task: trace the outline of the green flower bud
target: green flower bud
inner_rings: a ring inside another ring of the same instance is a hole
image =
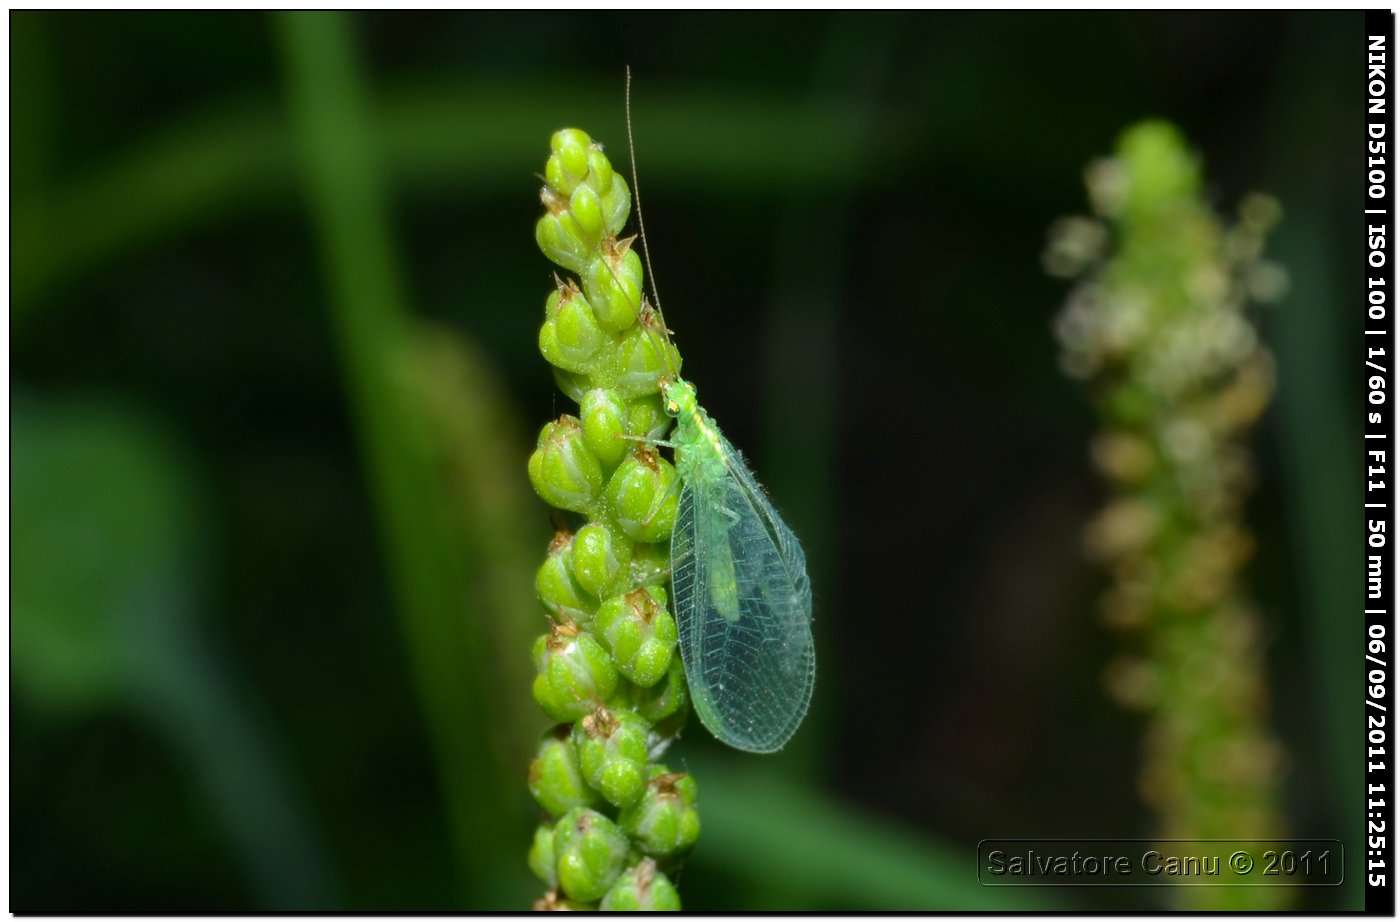
[[[670,577],[670,548],[667,542],[653,544],[642,543],[634,545],[628,585],[665,584]]]
[[[603,482],[602,471],[597,460],[588,449],[583,437],[582,424],[575,418],[564,414],[559,420],[545,425],[539,434],[536,451],[529,458],[528,471],[532,485],[541,498],[559,508],[585,513],[595,508]]]
[[[545,179],[549,189],[557,195],[566,196],[572,192],[573,182],[568,175],[560,158],[556,156],[552,156],[547,159],[545,169]]]
[[[593,252],[580,228],[564,207],[564,202],[560,200],[546,187],[540,195],[548,210],[538,221],[536,227],[536,241],[544,255],[558,266],[580,274],[593,258]]]
[[[582,373],[590,371],[595,363],[594,358],[606,339],[586,299],[574,284],[562,284],[548,296],[546,307],[546,318],[540,330],[539,345],[541,353],[551,364],[569,371]]]
[[[664,413],[662,397],[659,392],[632,400],[627,403],[626,420],[626,434],[642,438],[659,440],[665,435],[671,424],[671,419]]]
[[[1189,149],[1184,139],[1172,124],[1162,121],[1147,121],[1135,125],[1126,130],[1117,142],[1118,160],[1128,172],[1127,199],[1124,220],[1129,221],[1148,216],[1165,208],[1178,207],[1181,200],[1188,200],[1197,193],[1201,182],[1200,161]]]
[[[1146,423],[1152,418],[1158,399],[1149,387],[1136,380],[1129,380],[1121,384],[1110,393],[1107,403],[1108,411],[1127,425]]]
[[[625,225],[630,211],[631,195],[629,188],[621,176],[612,173],[611,166],[599,151],[599,156],[612,178],[607,188],[601,185],[601,174],[595,163],[594,168],[600,194],[604,223],[609,234],[616,235],[621,232]]]
[[[649,687],[657,683],[668,671],[677,640],[676,622],[666,607],[666,592],[659,586],[641,587],[626,594],[612,597],[601,603],[593,625],[611,651],[619,672],[630,681],[642,687]]]
[[[635,323],[642,303],[642,262],[637,253],[629,247],[630,241],[619,242],[603,241],[600,255],[592,259],[580,273],[587,299],[603,329],[613,333],[618,333]]]
[[[560,816],[576,807],[591,806],[598,801],[597,793],[585,783],[570,738],[570,727],[566,724],[559,724],[546,735],[540,745],[537,756],[530,764],[527,777],[529,790],[539,805],[551,815]]]
[[[593,140],[587,132],[581,129],[571,127],[558,130],[551,135],[550,142],[551,153],[557,153],[572,145],[586,150],[593,146]]]
[[[605,369],[601,369],[594,375],[603,380],[622,397],[629,400],[640,397],[659,394],[661,379],[679,367],[678,353],[651,324],[642,323],[629,328],[618,342]],[[673,358],[669,365],[665,357],[669,351]]]
[[[574,128],[566,128],[555,132],[551,137],[551,154],[550,161],[558,163],[558,171],[577,184],[587,178],[589,170],[589,154],[594,145],[590,136],[584,131]],[[559,186],[558,190],[567,195],[572,189]]]
[[[598,812],[585,808],[574,808],[555,825],[553,846],[559,883],[564,892],[574,900],[589,901],[598,899],[606,893],[621,873],[628,850],[628,839],[613,822]]]
[[[596,247],[602,239],[606,229],[602,205],[597,192],[586,183],[574,189],[570,198],[569,210],[577,226],[591,247]]]
[[[608,195],[613,189],[613,184],[615,173],[609,160],[603,151],[601,145],[591,145],[587,155],[590,180],[600,195]]]
[[[560,896],[555,890],[551,889],[533,903],[532,909],[537,912],[568,911],[594,911],[597,907],[589,903],[570,899]]]
[[[595,712],[584,717],[575,724],[572,740],[584,778],[614,806],[624,807],[636,802],[645,792],[647,780],[649,726],[645,720],[630,712],[599,707]]]
[[[534,654],[538,672],[533,685],[533,693],[536,701],[551,718],[560,721],[573,721],[593,711],[601,701],[607,700],[617,688],[618,674],[607,652],[590,634],[578,632],[575,628],[561,625],[535,641]]]
[[[589,448],[607,470],[615,467],[630,447],[629,441],[619,437],[624,434],[629,434],[630,408],[614,391],[599,388],[588,391],[580,402],[580,415],[584,429],[584,437]]]
[[[609,480],[606,493],[609,508],[615,520],[629,538],[642,542],[660,542],[668,539],[674,523],[679,494],[679,485],[675,468],[652,448],[643,445],[637,447],[620,465]]]
[[[566,371],[556,366],[552,370],[554,379],[560,390],[576,403],[580,403],[591,385],[585,376]]]
[[[686,850],[694,844],[700,832],[699,814],[696,809],[697,789],[694,779],[688,774],[671,772],[663,766],[653,766],[646,790],[638,802],[620,812],[618,822],[644,853],[654,856],[665,856]]]
[[[578,584],[596,597],[602,597],[627,569],[631,556],[632,542],[614,534],[602,524],[590,523],[582,528],[574,538],[572,557],[573,574]]]
[[[535,585],[538,598],[557,623],[562,624],[572,623],[585,628],[591,625],[594,613],[594,606],[584,598],[581,588],[574,578],[573,563],[574,548],[577,538],[567,532],[558,532],[551,542],[545,562],[537,572]]]
[[[624,872],[602,899],[599,908],[604,911],[679,911],[681,907],[679,896],[674,886],[650,857]]]
[[[554,837],[554,824],[541,824],[535,832],[532,844],[528,853],[527,862],[531,871],[550,888],[556,887],[558,883],[553,843]]]
[[[627,690],[631,709],[641,717],[654,725],[653,733],[673,737],[682,727],[688,712],[688,692],[682,660],[678,657],[673,656],[666,674],[662,680],[648,688],[628,683]]]

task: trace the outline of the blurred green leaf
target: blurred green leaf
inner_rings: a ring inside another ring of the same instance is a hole
[[[12,405],[12,668],[18,690],[40,708],[71,714],[110,703],[125,694],[136,680],[143,621],[172,618],[194,593],[191,584],[197,578],[190,512],[193,490],[184,462],[162,431],[141,413],[115,405],[75,404],[48,413],[22,397]]]
[[[132,710],[159,728],[196,780],[268,905],[279,909],[330,908],[336,901],[324,858],[267,731],[251,716],[246,700],[219,661],[209,655],[196,619],[203,575],[202,512],[196,475],[175,438],[158,421],[133,406],[92,399],[44,403],[20,396],[12,405],[12,666],[16,689],[38,712],[74,718],[106,707]]]

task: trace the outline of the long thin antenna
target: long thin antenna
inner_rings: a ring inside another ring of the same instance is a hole
[[[661,321],[662,330],[666,333],[669,341],[669,333],[666,328],[654,272],[651,264],[641,205],[631,116],[630,99],[631,80],[630,65],[626,65],[625,70],[626,79],[625,86],[625,107],[630,164],[632,175],[632,195],[636,210],[639,232],[647,273],[651,283],[652,295],[656,310]]]

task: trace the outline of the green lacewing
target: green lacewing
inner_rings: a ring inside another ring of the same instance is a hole
[[[672,534],[671,557],[672,598],[678,627],[680,653],[695,710],[705,727],[720,741],[743,751],[766,753],[780,750],[796,732],[809,706],[815,679],[815,652],[811,629],[812,599],[804,554],[798,541],[739,454],[696,400],[696,388],[673,371],[661,382],[665,412],[677,421],[670,442],[682,485]],[[646,251],[631,129],[629,71],[627,77],[628,141],[633,170],[633,191],[644,255]],[[665,365],[670,365],[671,348],[659,349]],[[654,325],[668,339],[664,318]],[[647,255],[647,275],[655,282]]]
[[[698,403],[693,384],[678,378],[663,386],[664,410],[677,421],[671,441],[682,486],[672,538],[671,563],[672,595],[678,627],[680,650],[696,714],[715,737],[734,748],[757,753],[776,752],[794,735],[808,708],[815,680],[815,656],[811,626],[811,592],[802,548],[741,457]]]

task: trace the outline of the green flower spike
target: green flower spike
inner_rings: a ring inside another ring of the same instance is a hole
[[[678,893],[666,875],[658,870],[654,861],[649,857],[624,873],[602,899],[599,908],[604,911],[679,911],[681,907]]]
[[[638,588],[625,595],[610,598],[601,605],[595,620],[595,629],[608,645],[618,669],[624,677],[639,686],[649,687],[655,684],[667,673],[677,641],[677,626],[666,606],[666,592],[659,586]]]
[[[1139,791],[1157,817],[1157,833],[1164,839],[1199,841],[1280,837],[1288,832],[1280,805],[1285,753],[1269,728],[1264,625],[1243,570],[1253,547],[1246,506],[1251,483],[1250,433],[1271,399],[1274,360],[1251,323],[1251,303],[1281,294],[1283,271],[1261,259],[1267,233],[1279,216],[1279,204],[1264,196],[1247,197],[1233,225],[1216,217],[1204,192],[1201,162],[1172,125],[1150,120],[1123,132],[1114,157],[1096,162],[1085,173],[1095,216],[1064,219],[1055,225],[1045,257],[1046,270],[1079,280],[1055,324],[1065,373],[1088,381],[1100,427],[1090,447],[1093,460],[1106,482],[1109,501],[1085,530],[1086,548],[1113,577],[1100,601],[1101,618],[1123,637],[1125,648],[1104,672],[1106,688],[1120,703],[1147,716]],[[1171,895],[1181,908],[1210,911],[1283,909],[1294,896],[1288,887],[1174,887]]]
[[[645,791],[648,774],[650,724],[636,714],[624,710],[614,711],[600,706],[594,713],[584,717],[575,724],[572,740],[584,778],[614,806],[626,807],[640,799]]]
[[[654,763],[682,731],[689,711],[689,697],[665,588],[670,577],[670,533],[676,516],[679,483],[675,468],[649,444],[666,440],[674,421],[663,412],[659,382],[681,368],[681,355],[662,333],[660,317],[644,299],[643,261],[631,238],[621,239],[632,195],[600,146],[582,131],[567,128],[552,135],[540,198],[545,212],[536,224],[536,240],[545,256],[575,277],[557,278],[546,300],[537,342],[559,388],[578,408],[543,427],[527,467],[532,486],[547,504],[585,519],[571,528],[559,523],[534,588],[555,626],[534,644],[534,698],[557,727],[545,734],[528,772],[528,790],[551,818],[529,851],[529,866],[548,888],[535,907],[549,910],[592,909],[601,897],[611,909],[679,909],[675,888],[646,853],[677,860],[698,833],[693,782]],[[610,818],[619,809],[629,817],[627,831]]]
[[[568,724],[558,724],[542,741],[536,758],[530,765],[527,777],[530,792],[540,806],[550,814],[559,816],[576,807],[594,806],[599,800],[598,794],[584,780],[570,739],[571,731]]]
[[[618,823],[646,854],[657,857],[667,856],[690,849],[700,833],[700,821],[696,810],[697,786],[689,774],[672,773],[663,766],[653,766],[645,794],[636,804],[620,812]]]
[[[602,814],[588,808],[577,808],[568,812],[555,827],[553,845],[559,886],[572,899],[588,902],[601,898],[619,877],[629,850],[629,840],[614,823]]]

